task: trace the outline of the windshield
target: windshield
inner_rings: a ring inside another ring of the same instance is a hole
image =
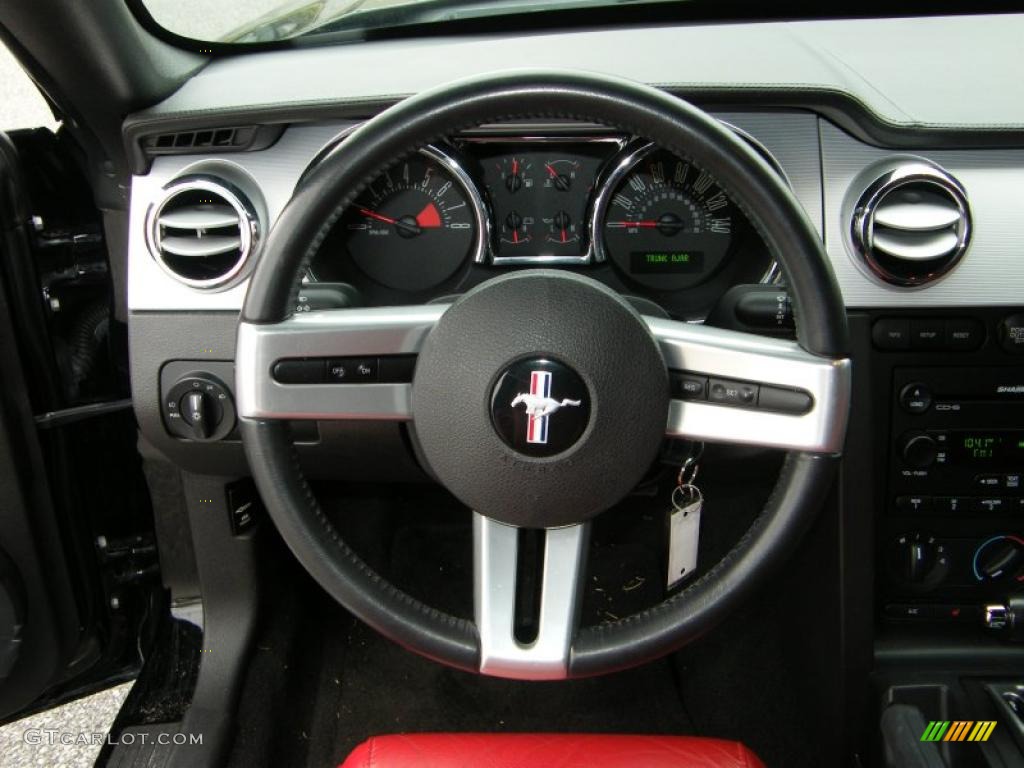
[[[414,25],[487,17],[519,15],[532,12],[567,10],[598,6],[637,5],[637,0],[141,0],[142,5],[156,23],[175,35],[203,42],[232,43],[269,43],[308,35],[344,32],[361,32]],[[641,0],[641,3],[676,2],[680,0]]]

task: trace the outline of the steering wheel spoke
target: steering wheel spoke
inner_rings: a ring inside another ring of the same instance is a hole
[[[542,531],[543,541],[540,570],[539,599],[536,606],[537,630],[535,639],[524,643],[515,637],[517,590],[530,588],[518,582],[521,529],[492,520],[474,512],[474,605],[480,641],[480,671],[485,674],[518,679],[563,679],[569,676],[569,653],[578,628],[590,531],[590,523],[584,523]]]
[[[258,419],[320,420],[347,419],[409,420],[411,416],[411,385],[407,382],[354,381],[350,384],[332,380],[327,372],[330,360],[378,360],[382,357],[417,354],[425,338],[448,306],[434,304],[422,306],[327,310],[293,315],[280,322],[267,324],[243,322],[239,324],[236,365],[240,371],[252,371],[255,375],[237,378],[237,401],[240,417]],[[322,381],[283,383],[273,375],[274,367],[282,361],[316,361],[326,367]]]
[[[674,390],[668,416],[666,435],[696,440],[753,445],[828,454],[842,451],[850,400],[851,377],[849,360],[825,358],[806,351],[798,343],[740,332],[655,318],[647,318],[648,326],[657,339],[671,373],[689,378],[704,389],[682,400]]]

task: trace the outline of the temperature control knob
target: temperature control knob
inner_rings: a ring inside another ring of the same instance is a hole
[[[925,434],[918,434],[909,437],[904,441],[901,451],[902,458],[905,464],[916,469],[924,469],[930,467],[936,460],[938,453],[938,445],[934,438]]]
[[[1008,580],[1024,582],[1024,539],[1014,535],[998,535],[987,540],[980,545],[975,552],[972,565],[974,577],[979,581],[1001,581]]]
[[[938,585],[948,573],[950,564],[945,545],[936,541],[934,537],[920,533],[900,535],[895,544],[891,565],[893,573],[897,580],[914,591],[919,592],[927,591]]]

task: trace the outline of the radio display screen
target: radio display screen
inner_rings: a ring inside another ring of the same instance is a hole
[[[946,448],[952,464],[974,464],[999,467],[1024,468],[1024,431],[979,430],[950,433]]]

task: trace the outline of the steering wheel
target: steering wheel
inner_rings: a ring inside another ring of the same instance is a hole
[[[460,669],[519,679],[562,679],[614,672],[667,654],[709,630],[785,560],[815,517],[827,493],[844,440],[851,393],[845,310],[821,241],[791,192],[764,160],[715,119],[684,101],[637,82],[578,72],[518,71],[459,81],[407,99],[362,125],[314,169],[282,212],[251,278],[237,335],[236,386],[242,438],[252,474],[277,528],[299,561],[336,600],[372,627],[411,650]],[[514,271],[486,282],[446,305],[346,309],[290,314],[305,266],[345,209],[379,173],[409,153],[453,133],[493,121],[566,118],[597,123],[652,141],[711,174],[756,227],[779,262],[795,309],[797,343],[640,315],[619,295],[588,277],[552,270]],[[612,623],[581,628],[579,615],[591,518],[620,501],[648,472],[665,437],[777,447],[788,451],[776,486],[761,514],[730,552],[692,584],[652,608]],[[473,511],[475,621],[450,616],[399,590],[367,565],[346,544],[320,508],[301,472],[286,420],[371,419],[406,421],[422,458],[436,478]],[[280,359],[418,355],[412,382],[351,385],[281,384],[271,374]],[[801,392],[807,407],[791,412],[671,398],[669,369],[749,382],[768,391]],[[537,638],[526,645],[514,637],[518,533],[523,528],[545,529]],[[550,425],[554,447],[507,434],[516,406]],[[515,389],[535,374],[541,377],[527,393]]]

